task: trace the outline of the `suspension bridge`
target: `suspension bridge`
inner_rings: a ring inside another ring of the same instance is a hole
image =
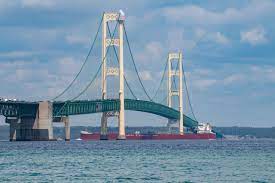
[[[70,127],[69,116],[97,113],[102,113],[101,122],[101,139],[107,139],[108,118],[113,117],[118,118],[118,135],[117,139],[125,139],[125,110],[137,111],[154,114],[168,119],[168,124],[174,123],[178,124],[179,132],[180,136],[184,134],[184,127],[194,131],[199,124],[195,117],[190,100],[184,72],[182,53],[169,53],[165,65],[159,85],[155,86],[156,92],[151,95],[146,88],[141,76],[137,68],[135,60],[125,26],[125,16],[123,12],[104,13],[102,16],[88,54],[83,63],[79,71],[66,88],[55,97],[49,100],[37,102],[23,101],[0,101],[0,114],[6,117],[6,123],[10,123],[10,140],[54,140],[53,123],[58,122],[63,122],[65,126],[65,139],[70,140]],[[102,31],[101,40],[101,57],[97,68],[95,60],[91,59],[92,67],[87,66],[97,45],[97,40],[100,34],[100,30]],[[183,104],[184,92],[186,94],[193,118],[189,117],[183,113]],[[77,83],[82,83],[81,76],[85,69],[94,70],[89,76],[87,81],[84,86],[80,87]],[[125,71],[125,61],[130,60],[133,68],[133,72]],[[128,49],[128,55],[129,59],[125,59],[127,55],[124,49],[124,41]],[[67,98],[68,93],[73,93],[78,92]],[[136,81],[130,78],[135,75]],[[125,98],[125,90],[127,94]],[[108,91],[113,89],[113,92]],[[184,84],[185,90],[183,88]]]

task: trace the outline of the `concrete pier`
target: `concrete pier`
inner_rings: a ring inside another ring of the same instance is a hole
[[[47,101],[45,102],[39,102],[39,108],[38,106],[36,117],[27,116],[21,117],[7,117],[6,119],[6,123],[10,124],[10,141],[20,141],[45,140],[45,141],[49,140],[53,140],[53,136],[52,115],[52,103],[51,103]]]
[[[53,140],[53,133],[52,112],[52,103],[47,101],[43,102],[39,102],[38,117],[37,124],[36,128],[41,132],[45,131],[45,134],[41,134],[39,135],[41,139],[49,140]]]
[[[70,124],[69,117],[62,117],[62,121],[64,122],[65,132],[65,141],[70,141]]]
[[[19,120],[21,120],[17,118],[13,118],[9,117],[8,119],[7,117],[5,122],[10,124],[10,141],[16,141],[17,133],[18,133],[17,131],[19,124]]]

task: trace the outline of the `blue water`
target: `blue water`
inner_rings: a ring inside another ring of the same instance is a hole
[[[65,142],[61,141],[53,142],[0,142],[0,182],[105,182],[275,182],[275,140],[233,141],[222,141],[218,140],[216,141],[92,141],[88,142],[78,141]]]

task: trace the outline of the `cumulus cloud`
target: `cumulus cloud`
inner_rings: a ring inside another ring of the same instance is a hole
[[[152,57],[158,57],[162,52],[162,47],[161,43],[154,41],[150,42],[146,45],[146,50],[147,50],[149,54],[151,54]]]
[[[15,1],[5,0],[1,0],[0,3],[0,9],[2,14],[2,11],[4,11],[16,5],[16,2]]]
[[[211,86],[212,86],[217,83],[217,80],[213,79],[199,79],[194,81],[192,82],[194,82],[194,86],[199,89],[202,90],[204,90],[210,87]]]
[[[195,31],[196,38],[202,38],[206,33],[206,31],[204,29],[200,28],[196,28]]]
[[[195,69],[193,72],[194,75],[201,76],[207,76],[213,73],[213,71],[209,69],[203,68],[197,68],[199,69]],[[190,74],[189,72],[188,74]]]
[[[241,81],[245,79],[244,75],[240,74],[232,74],[232,75],[225,77],[223,81],[225,85],[231,84],[237,82]]]
[[[66,41],[70,44],[87,44],[91,41],[88,39],[88,37],[77,35],[67,35],[66,37]]]
[[[58,71],[60,72],[61,76],[62,74],[71,75],[75,74],[80,68],[81,64],[77,63],[75,59],[72,57],[65,57],[57,59],[57,62],[59,66],[59,70]]]
[[[150,71],[141,71],[140,74],[141,79],[147,81],[153,80],[152,76]]]
[[[259,81],[262,82],[275,82],[275,67],[271,65],[259,66],[254,65],[250,67],[251,74],[251,78],[254,78],[254,81],[259,82]]]
[[[219,32],[218,32],[213,35],[215,36],[213,36],[215,41],[220,44],[225,45],[229,43],[230,42],[228,38],[226,36]]]
[[[251,29],[247,31],[241,31],[240,35],[241,37],[241,42],[245,42],[250,44],[254,46],[255,45],[262,44],[267,42],[266,33],[265,29],[262,27],[258,27]]]
[[[5,61],[1,60],[0,66],[2,71],[0,72],[2,87],[6,89],[1,91],[1,95],[7,97],[12,97],[17,96],[17,98],[23,99],[23,98],[31,100],[37,100],[38,98],[42,98],[48,96],[48,92],[47,89],[53,80],[52,81],[51,69],[48,68],[51,66],[44,65],[40,62],[36,60],[22,60],[8,61],[10,60]],[[60,86],[54,86],[57,88]]]
[[[251,1],[248,5],[242,8],[228,8],[222,11],[212,11],[197,5],[174,6],[174,7],[163,8],[163,13],[166,19],[173,22],[178,22],[192,24],[200,24],[204,25],[213,24],[230,24],[235,23],[249,22],[254,21],[260,19],[264,16],[274,16],[273,14],[275,7],[275,2],[271,1]]]
[[[0,57],[11,58],[20,58],[34,55],[35,53],[36,52],[28,51],[12,51],[10,52],[0,52]]]
[[[42,7],[49,8],[55,6],[56,2],[57,1],[51,0],[22,0],[21,3],[23,7]]]
[[[18,81],[31,82],[35,83],[36,82],[44,82],[48,77],[49,76],[48,69],[35,69],[35,70],[30,68],[26,68],[24,69],[16,69],[15,74],[17,82]]]
[[[136,60],[140,63],[142,63],[142,65],[147,67],[146,69],[148,69],[148,67],[151,67],[155,66],[155,64],[159,64],[159,61],[164,60],[162,56],[163,56],[163,52],[164,50],[162,46],[163,46],[161,42],[155,41],[149,41],[151,42],[147,43],[145,47],[140,49],[134,52],[138,53],[134,55],[136,55]]]

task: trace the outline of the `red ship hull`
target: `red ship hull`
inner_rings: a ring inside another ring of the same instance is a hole
[[[216,139],[216,134],[212,133],[209,133],[197,134],[188,133],[183,135],[175,134],[127,134],[126,137],[127,140],[177,140],[186,139],[193,140],[191,139],[203,140],[201,139],[207,140],[212,139]],[[81,134],[80,138],[83,140],[100,140],[100,134],[98,133],[93,133],[91,134]],[[113,133],[111,133],[107,135],[108,138],[106,139],[111,140],[116,140],[118,135],[119,134]]]

